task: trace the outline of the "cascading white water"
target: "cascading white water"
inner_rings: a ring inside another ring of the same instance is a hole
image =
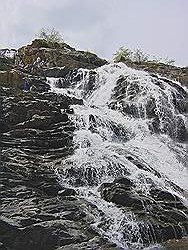
[[[62,186],[74,188],[77,192],[79,197],[83,198],[87,203],[85,210],[93,219],[93,226],[100,234],[124,249],[144,249],[144,244],[134,212],[123,209],[112,203],[106,201],[101,198],[99,187],[104,183],[109,183],[119,177],[128,176],[130,180],[134,183],[134,190],[135,194],[149,196],[150,189],[153,184],[160,190],[165,190],[177,196],[186,204],[186,200],[184,195],[188,190],[188,174],[185,163],[186,149],[186,145],[175,140],[180,123],[177,124],[177,119],[181,118],[181,125],[185,120],[184,115],[178,112],[174,104],[174,97],[179,95],[178,90],[164,79],[158,79],[156,85],[156,78],[143,71],[138,71],[127,67],[126,65],[120,63],[118,64],[109,64],[95,70],[95,80],[92,84],[92,88],[89,92],[87,87],[90,82],[89,77],[90,71],[81,69],[77,72],[82,76],[82,79],[65,89],[55,87],[58,79],[47,78],[53,92],[84,98],[84,105],[73,105],[74,113],[70,117],[76,125],[74,140],[75,149],[74,154],[62,160],[58,166],[54,164],[61,181]],[[151,129],[150,123],[154,118],[153,111],[158,120],[158,134],[154,133]],[[145,168],[141,168],[128,159],[131,157],[142,164]],[[148,115],[148,110],[153,102],[155,105],[154,109]],[[181,192],[172,185],[173,183],[182,189],[184,193]],[[156,243],[154,237],[150,244]],[[92,205],[96,206],[97,210],[93,209]],[[170,128],[172,133],[167,133]],[[168,135],[173,135],[171,139]]]

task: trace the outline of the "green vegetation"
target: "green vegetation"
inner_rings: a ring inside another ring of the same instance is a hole
[[[127,48],[123,47],[120,47],[119,50],[116,51],[114,55],[114,62],[123,62],[130,61],[131,56],[132,52]]]
[[[175,61],[171,59],[167,58],[164,59],[155,57],[147,54],[142,51],[143,50],[138,49],[134,51],[132,51],[129,49],[125,47],[120,47],[115,53],[113,58],[114,62],[129,62],[141,64],[142,63],[163,63],[169,65],[169,66],[174,65]]]
[[[58,43],[63,42],[63,39],[61,33],[59,31],[55,30],[55,28],[50,29],[48,28],[42,28],[39,32],[37,36],[38,38],[43,39],[47,41],[47,43]]]

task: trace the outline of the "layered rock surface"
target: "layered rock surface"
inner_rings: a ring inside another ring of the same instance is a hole
[[[188,224],[186,223],[188,212],[186,207],[179,198],[175,195],[173,195],[167,191],[157,189],[152,181],[148,179],[148,183],[150,183],[152,187],[150,191],[150,196],[145,196],[134,190],[134,183],[130,179],[126,178],[120,178],[111,183],[103,183],[100,188],[102,197],[109,202],[112,202],[122,207],[128,211],[133,211],[136,216],[140,221],[139,228],[140,233],[142,236],[142,240],[147,244],[152,241],[163,242],[173,238],[180,239],[185,236],[188,231]],[[144,221],[147,221],[147,226],[144,226]],[[139,240],[135,236],[135,241]],[[153,234],[151,233],[153,230]]]
[[[7,56],[8,50],[1,51],[0,71],[0,146],[1,150],[0,159],[1,163],[0,184],[1,208],[0,231],[0,249],[18,250],[25,249],[47,250],[58,249],[115,249],[115,246],[106,242],[98,236],[98,234],[89,227],[88,219],[82,208],[83,202],[75,197],[75,190],[62,189],[54,170],[50,168],[53,160],[60,160],[73,152],[73,134],[75,127],[67,115],[73,111],[69,108],[71,104],[82,104],[83,100],[47,92],[51,88],[46,81],[45,76],[63,76],[75,68],[84,67],[93,68],[107,63],[93,54],[86,52],[79,52],[65,44],[41,44],[42,41],[36,40],[29,46],[19,49],[11,58]],[[31,91],[24,91],[24,83],[26,80],[30,86],[36,87]]]
[[[67,155],[72,153],[72,140],[75,127],[69,119],[67,114],[60,111],[64,108],[69,113],[69,105],[76,102],[75,97],[73,103],[70,98],[68,102],[64,103],[62,97],[52,93],[45,93],[41,94],[24,92],[14,93],[14,89],[1,89],[1,140],[0,144],[1,148],[1,172],[0,177],[1,191],[0,189],[1,202],[0,239],[1,245],[1,249],[13,249],[17,250],[26,249],[50,249],[85,249],[92,246],[98,249],[115,249],[99,238],[95,232],[90,229],[85,215],[82,208],[83,202],[74,197],[75,193],[71,190],[63,190],[54,172],[50,167],[50,163],[55,159],[61,159]],[[62,247],[68,245],[68,248]]]
[[[0,189],[1,202],[0,235],[0,249],[5,250],[69,250],[83,249],[110,250],[121,249],[108,241],[112,240],[105,237],[96,230],[96,217],[87,211],[88,206],[103,219],[105,216],[102,211],[97,209],[97,206],[85,200],[78,195],[76,188],[66,188],[63,184],[61,178],[61,171],[57,173],[58,167],[64,170],[63,160],[73,154],[75,149],[74,140],[74,133],[78,126],[70,118],[70,114],[74,113],[71,105],[83,106],[84,100],[71,95],[68,91],[76,86],[86,76],[78,68],[90,69],[87,78],[87,84],[83,85],[83,98],[89,96],[96,89],[97,73],[94,69],[107,63],[106,61],[89,52],[77,51],[65,43],[59,44],[48,43],[43,40],[34,40],[32,44],[21,48],[10,58],[4,55],[0,57],[0,139],[1,158]],[[124,212],[134,212],[135,216],[139,222],[139,232],[145,245],[150,245],[150,243],[162,242],[172,239],[180,239],[187,235],[187,209],[182,200],[168,192],[157,188],[150,178],[147,184],[151,186],[149,198],[141,193],[135,191],[134,183],[128,178],[122,177],[110,182],[103,183],[100,187],[101,200],[114,204]],[[132,86],[126,78],[120,76],[114,89],[111,102],[107,106],[113,110],[117,110],[121,107],[122,114],[142,119],[142,114],[135,111],[134,105],[128,105],[122,100],[127,94],[131,103],[135,104],[134,99],[141,90],[137,78]],[[163,110],[168,119],[165,133],[178,140],[185,141],[187,137],[186,130],[182,118],[186,111],[185,101],[186,93],[180,85],[177,91],[180,95],[174,96],[174,105],[178,115],[179,123],[174,125],[171,112]],[[88,164],[85,172],[80,173],[81,169],[69,168],[67,172],[69,177],[76,177],[78,187],[86,184],[95,185],[99,177]],[[152,98],[146,106],[148,118],[157,123],[151,124],[153,133],[160,132],[159,117],[156,111],[156,102]],[[88,120],[89,126],[88,131],[96,137],[106,124],[102,124],[97,116],[89,113]],[[133,164],[137,169],[150,172],[159,178],[161,177],[159,172],[149,168],[129,156],[125,159]],[[47,77],[55,78],[56,87],[63,89],[69,88],[66,94],[58,94],[51,92]],[[110,128],[117,138],[122,137],[124,141],[129,139],[123,129],[111,123]],[[152,68],[147,70],[151,72],[160,73],[164,70],[164,75],[169,74],[167,66],[159,65],[159,69]],[[154,74],[155,83],[163,90],[165,80]],[[175,79],[180,73],[187,74],[185,69],[172,68],[174,74],[169,75]],[[168,129],[176,125],[178,129],[176,135],[168,133]],[[23,91],[26,80],[29,85],[30,91]],[[133,243],[140,240],[134,234],[131,239]],[[145,65],[132,65],[132,67],[145,69]],[[114,166],[106,159],[110,172]],[[98,227],[104,228],[106,222],[100,221]],[[183,193],[181,189],[174,185],[174,190]],[[83,149],[89,149],[89,138],[87,145],[83,145]],[[124,174],[130,176],[124,165]],[[125,239],[127,237],[126,233],[128,226],[124,232]],[[183,74],[181,80],[186,82]],[[110,219],[107,223],[110,230]],[[93,154],[91,149],[89,157]],[[169,85],[174,83],[170,80]],[[144,221],[149,223],[144,225]]]
[[[90,52],[78,51],[65,43],[51,43],[41,39],[35,39],[31,44],[23,47],[17,50],[0,50],[0,78],[1,86],[10,87],[16,87],[23,90],[23,83],[25,80],[29,81],[31,87],[33,85],[39,88],[39,84],[35,82],[37,81],[44,82],[45,76],[62,77],[66,75],[72,70],[79,68],[85,68],[92,69],[103,65],[107,63],[107,61]]]
[[[131,67],[136,69],[143,70],[144,70],[150,73],[159,74],[160,76],[167,77],[170,79],[175,80],[180,82],[184,85],[187,86],[188,84],[188,67],[181,67],[170,65],[164,63],[148,61],[150,62],[134,62],[127,60],[129,61],[125,61],[126,64]]]

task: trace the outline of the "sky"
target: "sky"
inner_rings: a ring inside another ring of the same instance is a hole
[[[53,27],[61,33],[65,42],[78,49],[88,50],[95,53],[104,58],[111,59],[116,50],[122,46],[128,47],[130,50],[140,49],[146,53],[159,57],[173,59],[176,61],[176,65],[184,66],[188,66],[188,0],[0,0],[0,48],[17,48],[22,46],[31,42],[42,27],[53,28]]]

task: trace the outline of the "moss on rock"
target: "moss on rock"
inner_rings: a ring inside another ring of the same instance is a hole
[[[22,85],[22,80],[21,82],[23,75],[24,74],[19,71],[15,70],[9,70],[7,71],[0,71],[0,85],[4,87],[8,87],[21,89],[23,88]]]
[[[15,60],[17,65],[22,65],[25,69],[29,70],[34,74],[41,75],[43,70],[47,68],[56,67],[66,67],[68,71],[77,68],[86,68],[91,69],[102,66],[107,63],[107,61],[98,57],[98,56],[92,53],[88,52],[81,51],[77,51],[65,43],[56,43],[48,42],[42,39],[35,39],[31,45],[25,46],[19,49]]]

